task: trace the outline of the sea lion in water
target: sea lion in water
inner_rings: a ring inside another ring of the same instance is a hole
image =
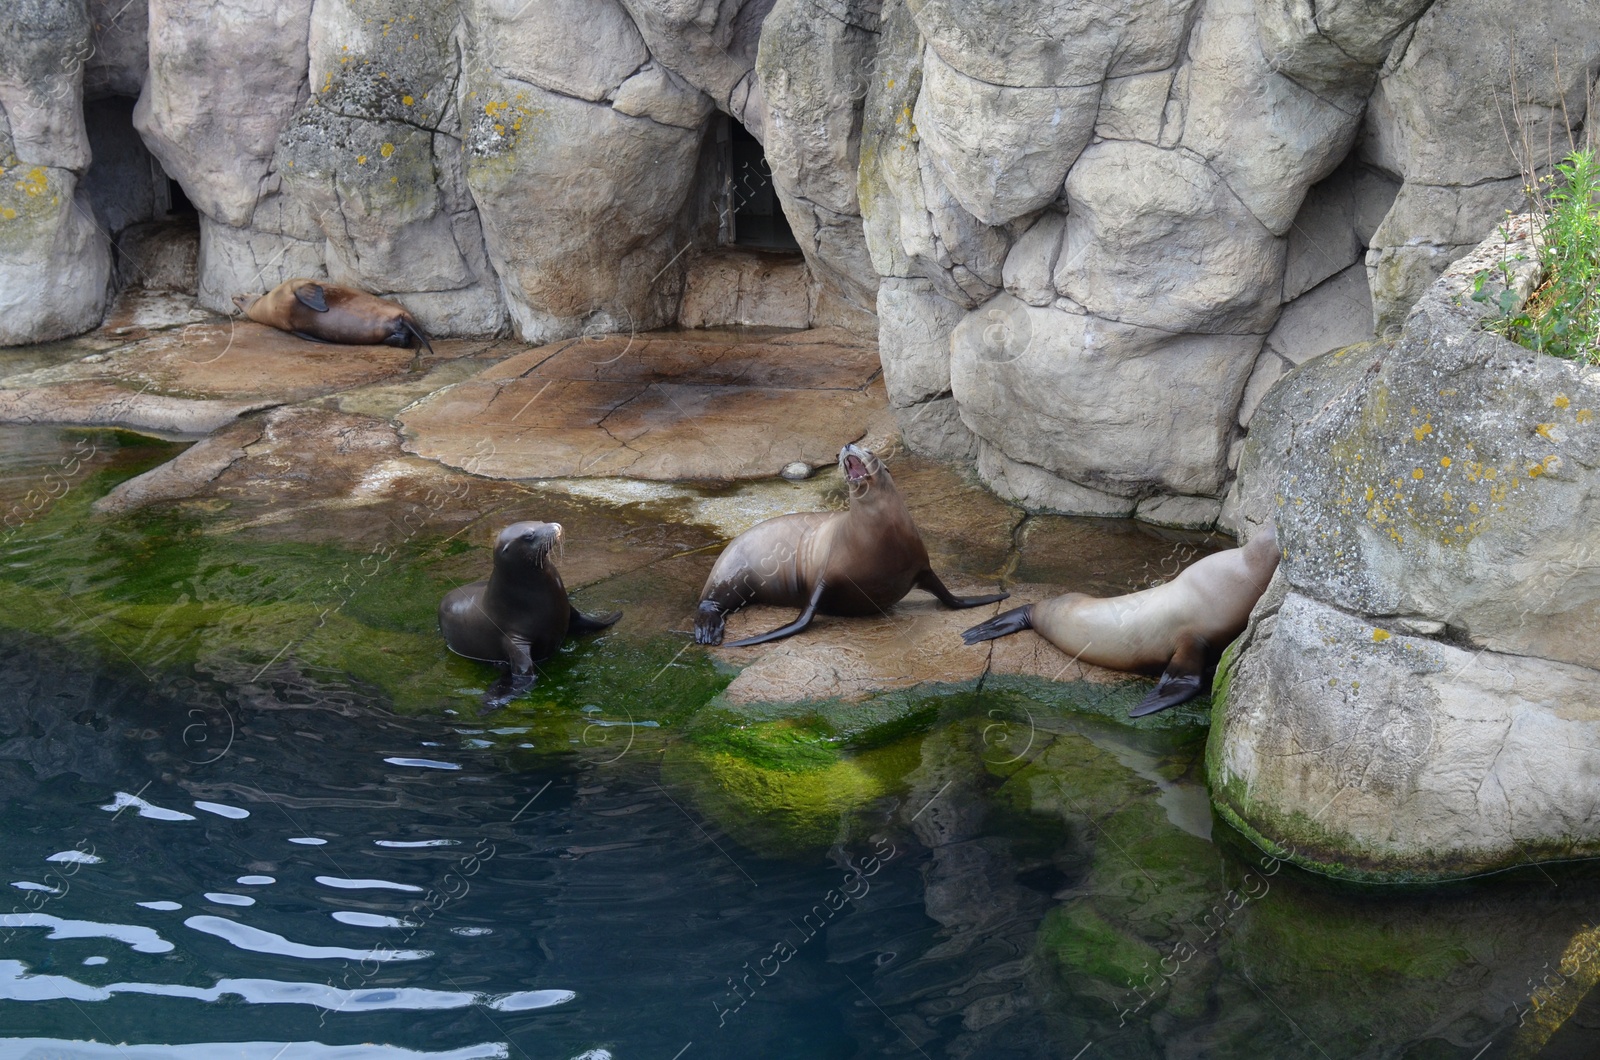
[[[871,452],[852,444],[840,450],[839,463],[849,487],[849,506],[846,511],[791,514],[768,519],[735,538],[719,556],[703,588],[695,622],[695,640],[702,644],[721,644],[727,614],[753,602],[803,608],[794,622],[764,634],[730,642],[729,646],[747,646],[783,638],[805,629],[817,612],[849,616],[882,613],[916,586],[933,594],[948,608],[968,608],[1006,599],[1007,593],[968,598],[954,596],[930,568],[927,550],[885,465]]]
[[[263,295],[237,295],[232,301],[250,319],[315,342],[393,346],[434,352],[429,337],[408,311],[397,303],[345,286],[307,278],[297,278],[284,281]],[[414,357],[411,369],[416,370],[417,362]]]
[[[1244,546],[1207,556],[1187,567],[1171,582],[1111,599],[1071,593],[1007,611],[962,633],[967,645],[1032,628],[1065,653],[1090,664],[1120,670],[1161,674],[1155,688],[1129,712],[1132,717],[1145,716],[1198,697],[1223,650],[1244,630],[1250,613],[1275,571],[1280,557],[1273,528],[1269,524]]]
[[[561,524],[522,520],[507,527],[499,534],[494,550],[493,569],[490,578],[451,590],[439,604],[438,621],[450,650],[468,658],[509,665],[510,669],[484,697],[485,711],[499,707],[533,686],[537,678],[534,663],[555,654],[568,634],[594,633],[612,626],[622,615],[617,611],[601,618],[586,616],[571,605],[559,573],[549,561],[550,549],[562,538]]]

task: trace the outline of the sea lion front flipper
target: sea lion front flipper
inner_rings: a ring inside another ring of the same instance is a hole
[[[615,611],[603,616],[595,617],[584,615],[574,607],[570,607],[570,613],[568,629],[569,635],[578,635],[594,633],[604,630],[615,624],[622,616],[622,611]]]
[[[806,606],[797,618],[787,625],[760,635],[727,643],[729,647],[751,646],[784,638],[799,632],[808,627],[814,616],[825,587],[825,578],[818,577],[811,596]]]
[[[1196,673],[1174,674],[1169,671],[1163,673],[1155,688],[1130,711],[1129,716],[1135,718],[1149,715],[1189,701],[1200,695],[1202,691],[1201,675]]]
[[[1033,628],[1031,618],[1032,605],[1026,605],[1002,613],[991,619],[965,630],[961,635],[964,642],[969,645],[997,638]]]
[[[333,344],[328,340],[312,334],[303,331],[295,330],[290,333],[305,340],[320,344]]]
[[[487,714],[504,707],[511,701],[534,687],[537,680],[537,673],[531,670],[525,673],[508,670],[501,673],[498,679],[485,694],[479,711],[480,715]]]
[[[324,288],[320,284],[312,283],[306,283],[295,287],[293,292],[297,301],[308,308],[320,313],[325,313],[329,311]]]
[[[914,586],[930,592],[945,606],[952,609],[964,609],[1002,601],[1009,597],[1009,592],[1004,592],[977,597],[957,597],[944,585],[939,577],[930,569],[926,569],[914,580]]]
[[[1207,649],[1207,642],[1197,634],[1187,633],[1178,637],[1174,653],[1155,688],[1142,699],[1130,712],[1129,717],[1146,716],[1189,701],[1197,697],[1205,690],[1203,672]]]
[[[694,624],[694,637],[696,643],[715,646],[722,643],[727,612],[715,600],[702,600],[698,606]]]

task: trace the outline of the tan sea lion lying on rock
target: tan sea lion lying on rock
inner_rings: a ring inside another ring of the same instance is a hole
[[[402,305],[346,286],[305,278],[288,279],[263,295],[237,295],[232,301],[250,319],[315,342],[363,345],[386,345],[418,350],[425,348],[431,356],[434,352],[428,335]],[[418,364],[414,358],[410,369],[417,370]]]
[[[1111,599],[1071,593],[1010,610],[963,632],[963,641],[972,644],[1032,628],[1063,652],[1093,665],[1119,670],[1161,674],[1155,688],[1129,712],[1132,718],[1147,715],[1193,699],[1204,689],[1222,651],[1244,630],[1250,613],[1280,562],[1274,530],[1269,524],[1244,546],[1204,557],[1188,567],[1169,583]]]
[[[838,460],[850,490],[847,511],[791,514],[768,519],[735,538],[719,556],[705,584],[695,621],[695,640],[702,644],[722,644],[726,614],[752,603],[803,608],[795,621],[770,632],[729,643],[730,647],[754,645],[786,637],[806,628],[816,613],[853,616],[883,613],[915,587],[925,589],[950,608],[974,607],[1006,599],[1007,593],[965,598],[954,596],[931,569],[927,550],[885,465],[871,452],[852,444],[841,449]]]
[[[568,634],[594,633],[608,628],[621,618],[621,611],[597,618],[581,614],[570,602],[559,573],[549,561],[550,550],[562,537],[561,524],[522,520],[507,527],[499,534],[495,548],[490,578],[451,590],[439,604],[438,621],[450,650],[468,658],[510,666],[484,698],[484,711],[498,708],[532,687],[538,678],[533,664],[556,653]]]

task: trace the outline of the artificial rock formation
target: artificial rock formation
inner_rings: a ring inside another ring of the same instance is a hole
[[[1214,799],[1223,815],[1303,863],[1342,875],[1395,878],[1469,874],[1541,859],[1600,854],[1600,803],[1592,781],[1600,767],[1600,716],[1593,690],[1600,677],[1600,554],[1591,538],[1600,505],[1600,372],[1520,348],[1480,329],[1487,308],[1470,295],[1483,272],[1493,303],[1502,263],[1512,263],[1514,283],[1525,298],[1539,270],[1527,218],[1519,218],[1450,268],[1413,309],[1396,344],[1361,344],[1312,360],[1279,383],[1262,405],[1243,459],[1242,521],[1275,521],[1285,559],[1223,675],[1208,755]]]
[[[0,59],[1,146],[0,259],[6,308],[0,343],[30,342],[92,326],[111,283],[185,284],[145,265],[150,232],[122,235],[186,196],[199,225],[160,231],[206,307],[228,312],[231,297],[296,275],[325,276],[401,298],[434,334],[488,334],[508,326],[529,343],[687,323],[835,325],[878,336],[888,391],[912,448],[973,463],[994,489],[1035,509],[1138,516],[1179,525],[1232,524],[1223,504],[1252,414],[1273,381],[1312,356],[1394,328],[1437,272],[1468,247],[1584,124],[1600,65],[1600,35],[1587,0],[1541,0],[1514,7],[1488,0],[1116,0],[453,0],[421,10],[390,0],[280,0],[241,7],[196,0],[26,0],[9,8]],[[728,307],[710,306],[690,278],[733,237],[745,171],[733,172],[734,122],[761,143],[771,188],[805,259],[805,320],[788,270],[772,293],[746,268]],[[126,188],[148,205],[111,202]]]
[[[891,398],[912,446],[970,460],[997,491],[1037,508],[1209,525],[1237,457],[1240,433],[1272,381],[1309,357],[1369,336],[1405,308],[1460,248],[1462,225],[1481,231],[1507,202],[1506,186],[1482,187],[1485,178],[1516,177],[1518,159],[1485,129],[1507,36],[1497,30],[1512,12],[1467,0],[1382,5],[1231,0],[1158,5],[1033,2],[1005,7],[934,0],[885,3],[875,75],[866,103],[860,181],[868,244],[879,275],[880,341]],[[1553,0],[1516,24],[1523,64],[1548,81],[1553,47],[1562,48],[1559,86],[1518,89],[1530,138],[1580,125],[1600,55],[1600,33],[1563,0]],[[1427,73],[1467,55],[1481,75],[1469,96],[1434,105],[1456,80]],[[1459,154],[1468,172],[1447,172]]]

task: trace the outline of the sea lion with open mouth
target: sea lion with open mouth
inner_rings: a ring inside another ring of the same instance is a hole
[[[408,310],[396,303],[346,286],[304,277],[286,280],[263,295],[237,295],[232,301],[250,319],[315,342],[363,345],[386,345],[418,350],[418,358],[423,347],[433,356],[430,338]],[[418,365],[414,357],[411,368],[415,371]]]
[[[1008,593],[966,598],[954,596],[931,569],[927,550],[885,465],[871,452],[852,444],[841,449],[838,462],[850,488],[847,511],[791,514],[768,519],[735,538],[719,556],[703,588],[695,622],[695,640],[702,644],[721,644],[727,614],[751,603],[802,608],[796,620],[770,632],[729,643],[730,647],[754,645],[786,637],[806,628],[816,613],[850,616],[882,613],[916,587],[930,592],[949,608],[967,608],[1004,600]]]
[[[1249,616],[1280,561],[1274,530],[1270,523],[1243,547],[1212,554],[1194,562],[1169,583],[1111,599],[1071,593],[1007,611],[962,633],[968,645],[1032,628],[1065,653],[1090,664],[1123,671],[1159,673],[1158,684],[1129,714],[1141,717],[1192,700],[1204,690],[1223,650],[1245,629]]]
[[[451,651],[468,658],[510,666],[484,697],[484,710],[499,708],[534,685],[538,677],[533,664],[554,654],[569,634],[595,633],[610,627],[622,616],[620,611],[601,617],[586,616],[572,606],[558,571],[549,561],[550,550],[562,537],[561,524],[522,520],[507,527],[499,534],[494,551],[493,569],[490,578],[451,590],[440,602],[437,620]]]

